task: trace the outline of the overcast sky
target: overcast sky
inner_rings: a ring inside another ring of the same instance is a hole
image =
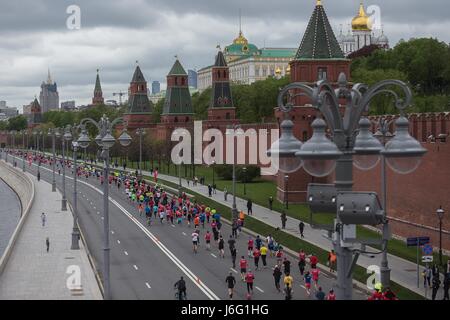
[[[213,63],[217,45],[228,46],[237,35],[239,28],[239,7],[242,11],[242,26],[244,34],[251,42],[261,48],[265,42],[267,47],[298,47],[316,0],[189,0],[23,0],[9,1],[0,0],[0,100],[7,100],[9,106],[21,107],[39,95],[41,82],[46,79],[48,67],[58,85],[60,101],[76,100],[77,105],[89,103],[93,94],[96,69],[100,68],[104,99],[113,99],[112,92],[127,91],[137,59],[149,84],[155,79],[165,84],[165,77],[174,61],[174,56],[178,55],[185,69],[199,69]],[[448,0],[369,0],[364,5],[378,5],[381,10],[381,19],[392,46],[401,39],[408,39],[412,37],[434,37],[450,43],[450,4]],[[338,32],[342,23],[345,32],[358,10],[360,0],[322,0],[333,28]],[[68,5],[77,4],[81,10],[81,30],[69,30],[65,24],[69,16],[66,12]]]

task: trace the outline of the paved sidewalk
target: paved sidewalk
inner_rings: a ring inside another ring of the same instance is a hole
[[[402,258],[389,254],[388,259],[391,270],[391,279],[401,285],[421,295],[425,295],[422,278],[420,275],[420,288],[417,288],[417,265]],[[304,236],[303,240],[315,245],[327,251],[333,248],[330,240],[326,238],[326,232],[312,228],[305,222]],[[276,211],[271,211],[267,208],[253,203],[253,213],[252,217],[272,226],[281,228],[281,213]],[[381,255],[375,255],[372,259],[370,256],[360,255],[357,264],[365,268],[371,265],[381,265]],[[291,217],[287,217],[286,227],[285,231],[290,234],[300,238],[299,225],[300,221]],[[191,180],[189,188],[185,179],[182,179],[182,185],[184,189],[188,189],[196,192],[208,197],[208,189],[207,185],[198,184],[194,187]],[[224,193],[217,189],[217,193],[212,195],[213,200],[231,208],[232,206],[232,194],[228,194],[228,201],[224,201]],[[236,197],[236,203],[238,211],[242,210],[247,213],[247,200]],[[164,180],[177,184],[179,183],[179,178],[162,174],[158,174],[158,178]],[[442,285],[437,295],[437,299],[442,299],[443,295]],[[430,288],[427,293],[427,298],[432,297]],[[143,171],[143,175],[150,175],[149,172]],[[375,252],[378,250],[367,247],[371,251]],[[419,271],[422,272],[422,266]],[[441,275],[441,281],[443,280]]]
[[[60,211],[62,198],[60,192],[51,192],[51,185],[43,181],[37,182],[36,178],[32,176],[36,186],[36,194],[33,206],[16,243],[13,251],[4,271],[0,278],[0,300],[95,300],[103,299],[82,242],[80,241],[81,250],[70,250],[73,218],[70,209],[65,212]],[[79,289],[71,290],[67,287],[67,283],[76,284],[73,270],[79,268],[81,276],[81,285]],[[41,217],[43,211],[47,216],[45,227],[42,226]],[[46,252],[46,240],[48,236],[50,241],[50,251]],[[69,266],[74,266],[71,272]]]

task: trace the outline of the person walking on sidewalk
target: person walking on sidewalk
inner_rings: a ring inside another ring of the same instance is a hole
[[[212,193],[213,189],[211,185],[209,183],[208,185],[208,193],[209,197],[212,197]]]
[[[271,212],[273,208],[273,198],[271,195],[268,200],[269,202],[269,208]]]
[[[304,231],[305,223],[304,225],[303,221],[300,221],[299,225],[299,229],[301,237],[302,238],[304,238]]]
[[[248,199],[247,203],[248,215],[252,215],[253,211],[252,213],[252,200],[250,199]]]
[[[441,282],[439,278],[439,275],[437,275],[433,277],[432,284],[432,300],[436,300],[436,296],[440,286]]]
[[[286,214],[283,209],[283,213],[282,211],[281,215],[282,229],[285,229],[286,225],[287,217],[286,218]]]
[[[41,215],[42,227],[45,227],[46,220],[46,216],[44,212],[43,211]]]
[[[444,296],[443,300],[450,300],[449,298],[449,294],[450,278],[450,273],[448,273],[445,275],[443,288],[444,292]]]
[[[48,236],[46,239],[46,246],[47,254],[49,251],[50,243],[49,238]]]

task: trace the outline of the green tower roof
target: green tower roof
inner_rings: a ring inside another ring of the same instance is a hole
[[[139,66],[137,66],[134,73],[132,80],[132,82],[146,82],[146,81],[141,70]]]
[[[102,90],[99,76],[98,69],[97,71],[96,82],[94,92],[102,92]]]
[[[324,8],[320,1],[319,1],[316,6],[309,22],[301,43],[299,48],[295,57],[296,60],[309,60],[332,59],[346,59],[337,41],[329,22]]]
[[[185,70],[181,64],[178,59],[177,59],[174,64],[168,75],[187,75],[186,71]]]

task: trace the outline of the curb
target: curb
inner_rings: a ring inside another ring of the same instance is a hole
[[[24,173],[12,167],[2,159],[1,161],[2,163],[1,165],[11,172],[25,179],[30,184],[31,188],[31,197],[26,207],[22,202],[22,200],[18,194],[20,200],[22,209],[20,221],[16,227],[2,256],[0,259],[0,275],[2,274],[5,268],[12,253],[14,246],[25,223],[34,202],[35,194],[35,186],[33,181]],[[5,181],[6,184],[17,194],[14,188]]]

